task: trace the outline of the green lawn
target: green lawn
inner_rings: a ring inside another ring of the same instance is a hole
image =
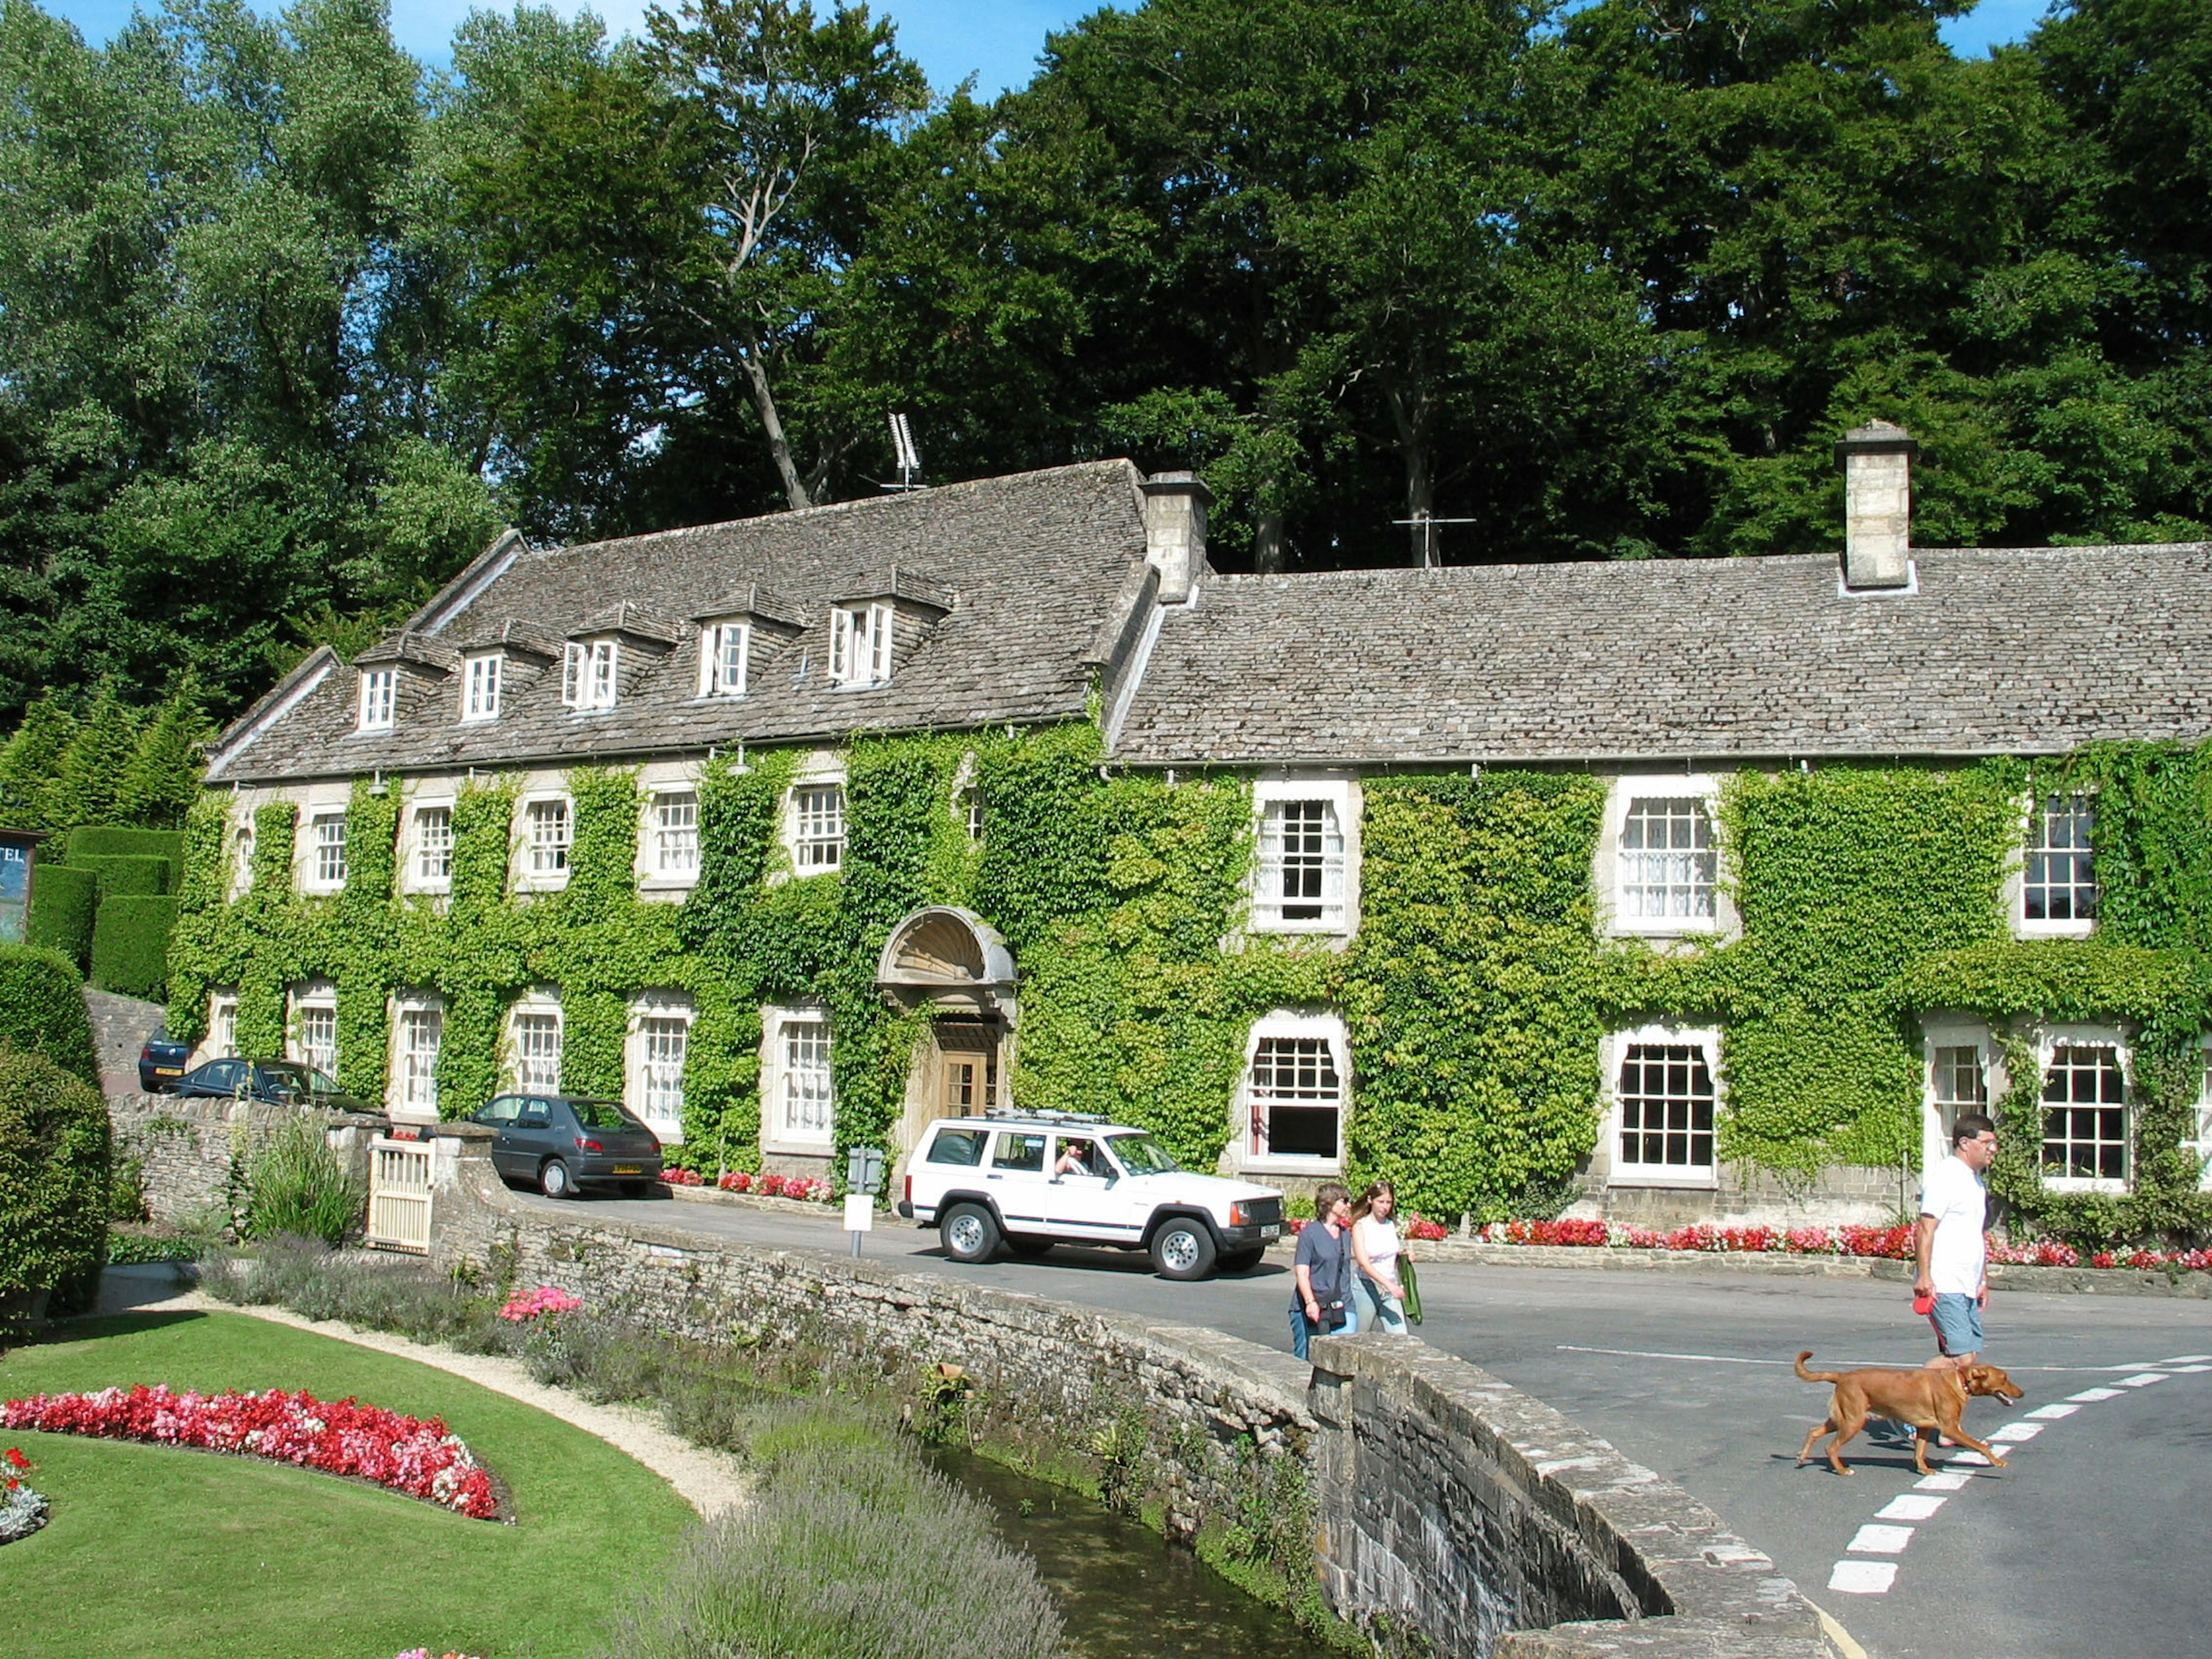
[[[54,1435],[0,1431],[40,1463],[36,1485],[52,1500],[54,1518],[39,1534],[0,1550],[0,1651],[17,1659],[383,1659],[420,1644],[500,1659],[562,1659],[592,1651],[617,1607],[665,1561],[694,1512],[662,1480],[611,1446],[544,1413],[431,1368],[242,1315],[167,1314],[112,1317],[63,1327],[68,1336],[0,1356],[0,1399],[139,1382],[207,1390],[304,1387],[323,1399],[349,1395],[415,1416],[438,1413],[512,1490],[519,1525],[469,1520],[371,1486],[309,1471],[194,1451]]]

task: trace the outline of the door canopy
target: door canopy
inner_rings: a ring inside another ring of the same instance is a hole
[[[972,911],[955,907],[930,907],[911,913],[893,929],[879,957],[876,984],[886,1000],[903,1008],[921,1006],[1013,1018],[1016,971],[1012,954],[1000,933]]]

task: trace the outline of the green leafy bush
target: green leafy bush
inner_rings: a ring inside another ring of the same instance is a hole
[[[184,856],[184,838],[182,831],[99,825],[71,829],[66,840],[67,862],[73,866],[84,866],[95,859],[119,857],[154,857],[162,859],[174,868],[180,868]],[[176,885],[173,873],[161,890],[173,892]]]
[[[279,1125],[256,1150],[247,1164],[245,1230],[250,1237],[268,1238],[288,1233],[337,1246],[364,1224],[367,1199],[364,1187],[349,1173],[314,1122],[295,1117]]]
[[[88,965],[99,892],[97,873],[40,860],[34,864],[32,879],[32,895],[27,919],[27,940],[33,945],[52,947],[72,961],[81,971]]]
[[[75,965],[56,950],[43,947],[0,945],[0,1048],[41,1053],[64,1071],[97,1090],[99,1073],[94,1039],[82,995],[82,981]]]
[[[159,1001],[167,996],[167,951],[179,908],[176,898],[155,895],[116,896],[100,906],[93,937],[91,982],[100,989]]]
[[[123,896],[161,895],[171,890],[173,871],[169,860],[157,856],[134,854],[87,856],[78,866],[91,870],[97,876],[100,901]]]
[[[0,1050],[0,1324],[30,1314],[49,1293],[52,1310],[71,1310],[88,1302],[103,1261],[110,1195],[110,1128],[105,1103],[100,1093],[41,1054]]]

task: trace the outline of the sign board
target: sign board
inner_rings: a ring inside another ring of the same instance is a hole
[[[848,1150],[847,1188],[849,1193],[872,1194],[883,1189],[885,1155],[880,1148],[857,1146]]]
[[[32,833],[0,831],[0,944],[21,944],[25,941],[35,844],[42,836]]]
[[[846,1231],[857,1234],[872,1230],[873,1197],[864,1194],[848,1194],[843,1200],[843,1224]]]

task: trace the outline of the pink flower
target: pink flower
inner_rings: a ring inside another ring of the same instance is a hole
[[[512,1322],[520,1322],[547,1314],[556,1315],[574,1311],[583,1306],[580,1298],[553,1286],[542,1285],[533,1291],[512,1295],[500,1310],[500,1317]]]

